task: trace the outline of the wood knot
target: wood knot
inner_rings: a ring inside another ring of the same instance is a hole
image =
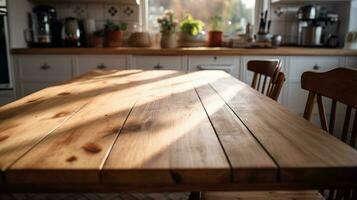
[[[42,99],[42,97],[38,97],[40,98],[32,99],[28,100],[27,103],[32,103],[37,101],[41,99]]]
[[[63,92],[61,93],[60,93],[56,96],[66,96],[72,94],[69,92]]]
[[[93,143],[88,143],[83,146],[82,147],[86,152],[91,153],[93,154],[98,153],[102,150],[97,144]]]
[[[77,160],[77,157],[76,156],[72,156],[68,158],[65,160],[68,162],[73,162]]]
[[[64,112],[60,112],[54,115],[52,118],[60,118],[65,116],[69,114],[69,112],[63,111]]]
[[[0,136],[0,142],[1,142],[9,138],[11,136],[5,135],[4,136]]]

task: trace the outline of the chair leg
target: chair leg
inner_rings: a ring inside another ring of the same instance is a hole
[[[191,192],[189,196],[189,199],[187,200],[201,200],[201,192]]]

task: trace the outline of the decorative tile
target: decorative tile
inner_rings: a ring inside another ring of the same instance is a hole
[[[79,19],[83,19],[87,18],[87,4],[71,4],[71,11],[75,17]]]
[[[104,4],[88,4],[88,17],[96,20],[104,20],[105,18],[104,9],[105,11],[104,6]]]
[[[282,21],[286,20],[286,18],[287,6],[283,4],[273,4],[271,7],[270,15],[270,19],[273,21]]]
[[[119,5],[115,4],[105,4],[104,10],[105,14],[105,19],[108,20],[119,20],[119,12],[120,8]]]
[[[139,6],[137,5],[122,5],[121,4],[120,9],[119,17],[121,21],[139,21]]]
[[[64,19],[68,17],[76,17],[76,16],[73,11],[72,13],[72,8],[70,4],[56,4],[52,6],[56,8],[57,14],[59,19]]]

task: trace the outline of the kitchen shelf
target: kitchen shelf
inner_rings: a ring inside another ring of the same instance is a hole
[[[140,4],[140,0],[29,0],[30,2],[35,3],[111,3],[128,4],[133,4],[138,5]]]

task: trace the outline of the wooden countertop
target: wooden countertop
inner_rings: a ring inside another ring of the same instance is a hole
[[[220,71],[203,71],[187,74],[177,71],[110,70],[112,71],[94,71],[66,83],[45,89],[0,108],[0,191],[80,191],[84,192],[115,191],[190,191],[240,189],[244,188],[259,190],[265,189],[328,188],[356,186],[357,176],[357,151],[306,120],[290,112],[286,108],[224,72]]]
[[[357,56],[357,50],[339,49],[315,48],[284,47],[272,49],[260,49],[238,48],[209,48],[207,47],[189,48],[161,49],[162,48],[139,48],[124,47],[120,48],[16,48],[11,51],[14,54],[120,54],[143,55],[276,55],[309,56]]]

